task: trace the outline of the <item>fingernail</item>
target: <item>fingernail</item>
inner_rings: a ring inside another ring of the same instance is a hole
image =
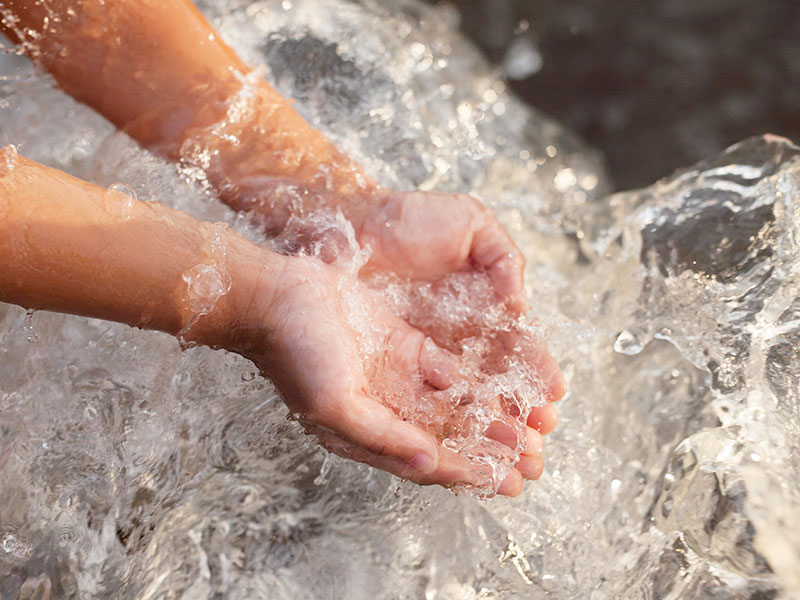
[[[431,456],[424,452],[419,452],[408,463],[415,469],[424,471],[428,469],[432,464],[433,460]]]

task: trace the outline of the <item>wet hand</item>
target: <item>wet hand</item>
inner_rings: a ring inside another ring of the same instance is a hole
[[[385,190],[375,193],[374,208],[368,210],[358,233],[360,244],[369,246],[372,252],[369,262],[363,272],[368,277],[375,273],[386,273],[418,282],[440,282],[452,274],[463,272],[485,273],[490,278],[496,301],[503,304],[511,317],[519,317],[529,308],[524,286],[524,257],[500,223],[480,202],[470,196],[427,192],[401,192]],[[531,366],[537,369],[546,386],[545,395],[549,403],[557,401],[564,396],[566,388],[563,376],[556,362],[540,340],[531,340],[527,333],[510,331],[506,334],[496,350],[499,355],[514,347],[525,346]],[[528,422],[534,429],[546,434],[553,430],[557,419],[555,407],[549,405],[534,409]],[[472,333],[467,331],[443,333],[436,323],[418,326],[441,345],[451,347]],[[430,314],[430,307],[420,306],[417,311]]]
[[[279,273],[272,273],[259,284],[243,330],[249,333],[242,353],[255,362],[275,383],[295,417],[330,450],[421,484],[455,485],[472,482],[481,475],[464,458],[444,448],[434,434],[405,420],[385,405],[414,405],[425,391],[447,388],[459,376],[455,356],[435,345],[426,335],[396,316],[382,300],[351,274],[312,257],[282,257],[284,264]],[[528,421],[528,449],[500,487],[500,494],[516,495],[521,492],[524,478],[537,479],[542,471],[540,430],[545,433],[554,423],[552,414],[546,407]],[[488,432],[502,443],[503,431]]]
[[[524,257],[507,233],[492,214],[476,200],[468,196],[427,192],[408,192],[380,191],[374,209],[369,210],[358,233],[361,246],[369,245],[373,251],[367,268],[388,272],[417,281],[436,281],[454,272],[473,271],[486,272],[490,278],[498,299],[516,314],[524,313],[528,306],[523,284]]]

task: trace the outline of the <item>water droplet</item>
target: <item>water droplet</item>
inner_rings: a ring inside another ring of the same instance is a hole
[[[543,65],[543,60],[540,52],[533,40],[527,36],[520,36],[511,42],[509,46],[503,61],[503,66],[507,73],[510,79],[514,79],[518,80],[527,78],[539,71]]]
[[[131,199],[136,200],[136,193],[131,187],[126,184],[122,183],[115,183],[109,186],[109,190],[119,192],[124,194],[131,198]]]
[[[0,150],[2,154],[2,160],[0,160],[0,176],[4,175],[9,172],[14,170],[17,162],[18,154],[17,148],[13,145],[7,145]]]
[[[110,186],[104,197],[106,210],[113,215],[122,217],[124,219],[130,218],[130,213],[137,199],[135,191],[129,186],[123,183],[115,183]]]
[[[612,501],[616,502],[618,500],[620,492],[623,486],[623,482],[619,479],[615,478],[611,480],[610,489]]]
[[[577,183],[577,179],[572,168],[565,168],[560,170],[559,170],[554,179],[554,185],[558,191],[565,192]]]
[[[39,335],[35,330],[32,322],[33,316],[35,312],[32,308],[26,312],[26,316],[24,322],[24,328],[26,335],[27,341],[33,344],[38,343],[39,339]]]
[[[661,513],[664,518],[668,518],[672,510],[674,505],[674,501],[672,496],[668,496],[663,503]]]
[[[325,457],[321,466],[319,475],[314,479],[313,483],[318,486],[326,484],[331,470],[331,455],[327,454]]]
[[[638,354],[643,350],[644,346],[640,341],[637,336],[628,330],[623,330],[618,336],[614,344],[614,351],[620,354],[631,356]]]

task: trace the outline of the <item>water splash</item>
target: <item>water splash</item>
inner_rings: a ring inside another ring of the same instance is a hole
[[[242,56],[268,66],[268,75],[306,115],[389,185],[471,192],[496,209],[528,259],[527,274],[534,305],[567,373],[571,394],[561,407],[561,424],[546,443],[547,471],[520,499],[482,503],[441,490],[407,485],[362,465],[331,458],[322,485],[314,485],[327,455],[288,418],[272,387],[259,378],[241,377],[253,367],[237,357],[196,347],[183,352],[165,336],[68,316],[36,313],[54,344],[32,347],[19,333],[25,311],[1,307],[0,542],[10,532],[13,554],[0,552],[0,595],[16,597],[27,580],[110,597],[209,596],[216,593],[232,598],[407,597],[523,598],[770,597],[797,596],[798,428],[797,237],[797,148],[775,138],[754,140],[646,190],[599,200],[608,188],[596,158],[553,122],[519,104],[478,55],[433,10],[412,2],[199,2]],[[14,118],[2,119],[2,143],[23,143],[30,157],[104,183],[129,181],[143,197],[157,197],[208,221],[226,221],[263,244],[264,236],[119,133],[37,76],[35,86],[0,80]],[[624,331],[633,332],[643,347],[631,355],[613,351]],[[65,526],[82,542],[69,552],[57,542]]]
[[[33,318],[35,311],[31,309],[26,312],[24,323],[24,328],[26,335],[26,339],[30,344],[35,344],[39,342],[39,336],[34,327],[33,322]]]
[[[104,206],[105,210],[114,216],[119,217],[125,220],[129,219],[131,215],[131,211],[137,199],[136,193],[131,187],[126,184],[120,183],[115,183],[109,186],[104,198]]]
[[[206,238],[206,245],[203,251],[205,255],[204,261],[192,267],[181,277],[186,286],[182,299],[182,308],[184,315],[184,325],[178,335],[183,347],[188,348],[194,343],[191,336],[192,329],[202,317],[211,314],[219,299],[231,291],[232,281],[226,267],[227,246],[225,239],[230,230],[226,223],[202,223],[203,231]]]
[[[0,177],[14,170],[16,163],[18,152],[16,146],[9,144],[0,149],[0,153],[2,153],[2,161],[0,161]]]

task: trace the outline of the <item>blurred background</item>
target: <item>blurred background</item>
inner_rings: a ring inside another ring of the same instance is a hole
[[[575,130],[604,153],[617,188],[625,189],[647,185],[677,168],[687,166],[749,136],[770,132],[800,140],[800,2],[789,0],[642,0],[635,2],[611,0],[448,0],[461,14],[460,27],[477,42],[494,63],[501,64],[514,90],[524,99]]]

